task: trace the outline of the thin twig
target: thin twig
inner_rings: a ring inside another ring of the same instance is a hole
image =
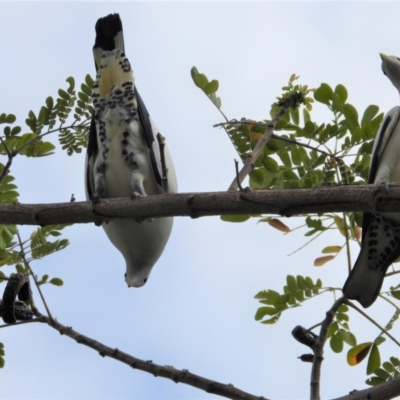
[[[235,166],[236,175],[237,183],[238,187],[240,191],[243,191],[239,177],[239,170],[238,166],[239,164],[237,160],[235,159],[234,158]]]
[[[399,307],[385,296],[380,293],[379,296],[380,297],[384,300],[386,301],[393,306],[396,310],[400,311],[400,307]]]
[[[347,258],[348,267],[348,271],[350,274],[352,264],[351,260],[350,241],[349,235],[347,222],[346,217],[346,213],[343,213],[343,219],[345,227],[344,226],[345,234],[345,239]]]
[[[315,345],[313,349],[314,353],[314,357],[311,374],[311,379],[310,386],[311,384],[310,397],[311,400],[320,400],[320,379],[321,367],[323,359],[323,349],[326,339],[329,327],[333,320],[334,316],[338,309],[345,301],[345,297],[341,297],[337,300],[336,300],[330,310],[326,313],[326,317],[322,322],[320,331],[319,336]]]
[[[370,317],[362,310],[353,303],[351,302],[347,299],[345,299],[344,304],[345,304],[353,308],[357,311],[367,319],[373,324],[387,336],[396,344],[400,347],[400,343],[384,328],[381,326],[375,321]]]
[[[307,329],[307,331],[311,331],[319,326],[323,325],[322,324],[322,322],[318,323],[314,325]]]
[[[109,357],[128,365],[132,368],[140,370],[158,376],[172,380],[176,383],[184,383],[210,393],[236,400],[269,400],[261,396],[256,396],[248,393],[236,388],[231,384],[225,384],[214,381],[192,373],[187,370],[178,370],[171,366],[164,366],[156,364],[151,361],[145,361],[132,356],[117,349],[111,348],[97,341],[79,333],[70,327],[64,326],[57,320],[51,320],[46,316],[42,315],[39,311],[34,310],[34,314],[44,322],[56,330],[62,335],[66,335],[78,343],[96,350],[102,357]]]
[[[244,165],[239,173],[239,178],[235,177],[233,181],[227,191],[234,191],[238,190],[238,182],[242,183],[243,181],[253,168],[255,163],[259,157],[262,153],[265,146],[272,136],[276,125],[286,112],[291,106],[290,100],[285,103],[280,110],[271,121],[267,123],[265,131],[262,137],[258,141],[256,145],[251,154],[247,158]]]
[[[54,321],[48,306],[46,302],[42,292],[40,286],[37,281],[36,277],[30,266],[30,265],[25,256],[25,253],[22,246],[22,241],[20,236],[19,231],[17,231],[17,235],[21,248],[20,254],[26,266],[29,270],[32,277],[34,281],[43,303],[49,318],[52,321]],[[32,301],[32,307],[34,310],[36,309],[33,300]]]
[[[17,153],[14,151],[10,152],[8,148],[2,138],[0,136],[1,144],[3,145],[8,157],[8,160],[6,164],[3,169],[2,173],[0,175],[0,183],[1,183],[7,174],[12,164],[13,159],[16,155]]]
[[[398,274],[400,273],[400,270],[395,270],[397,271],[393,271],[391,272],[386,274],[385,277],[387,277]]]

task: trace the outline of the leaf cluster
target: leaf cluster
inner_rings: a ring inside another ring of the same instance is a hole
[[[278,321],[283,311],[291,308],[298,307],[302,302],[319,294],[322,287],[322,282],[319,278],[315,283],[310,277],[304,277],[300,275],[296,277],[289,275],[287,277],[287,283],[283,288],[283,293],[280,293],[273,290],[264,290],[259,292],[255,297],[260,303],[266,305],[259,308],[258,309],[255,315],[255,320],[259,321],[263,324],[273,324]],[[265,317],[269,317],[266,319],[262,319]]]

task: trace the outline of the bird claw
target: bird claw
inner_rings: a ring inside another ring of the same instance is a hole
[[[132,201],[133,200],[137,198],[148,197],[136,191],[134,191],[131,196]],[[134,220],[140,224],[144,222],[151,222],[155,219],[151,218],[139,218]]]
[[[386,195],[390,186],[390,182],[386,180],[379,183],[376,188],[376,192],[378,193],[382,193]]]
[[[144,197],[146,197],[142,195],[142,194],[136,191],[134,191],[131,196],[131,200],[133,200],[137,198]]]
[[[100,195],[97,193],[93,193],[91,197],[91,201],[93,205],[98,204],[101,199]]]
[[[139,218],[135,219],[136,222],[140,224],[145,223],[143,222],[148,222],[150,223],[155,219],[153,218]]]
[[[93,193],[91,197],[92,207],[92,212],[96,211],[94,209],[94,207],[97,203],[98,204],[101,199],[101,196],[97,193]],[[104,221],[96,221],[94,222],[95,226],[100,226],[102,225]]]

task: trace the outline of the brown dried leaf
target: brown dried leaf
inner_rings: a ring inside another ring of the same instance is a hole
[[[290,228],[284,224],[281,220],[275,218],[268,220],[268,224],[274,228],[285,233],[286,233],[290,232]]]
[[[335,256],[324,256],[322,257],[318,257],[314,262],[314,266],[318,267],[323,265],[327,262],[335,258]]]

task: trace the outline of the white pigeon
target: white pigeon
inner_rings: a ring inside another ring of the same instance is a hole
[[[400,212],[391,212],[387,213],[364,213],[362,229],[362,243],[360,253],[350,274],[343,288],[343,293],[346,298],[358,300],[365,309],[373,304],[379,294],[387,269],[400,255]],[[386,114],[376,137],[372,153],[368,183],[372,184],[388,186],[389,182],[400,182],[400,107],[396,106]],[[395,56],[388,56],[380,54],[382,61],[382,70],[392,83],[400,94],[400,58]]]
[[[94,109],[89,136],[86,160],[85,177],[86,199],[95,201],[100,198],[131,198],[135,201],[135,197],[153,195],[164,193],[162,167],[160,146],[156,136],[159,131],[150,116],[135,86],[134,76],[129,62],[125,54],[122,24],[118,14],[111,14],[98,20],[96,24],[96,38],[93,50],[97,75],[92,95]],[[169,217],[140,222],[133,220],[112,220],[102,224],[109,239],[125,258],[126,264],[125,280],[129,287],[140,287],[145,284],[154,265],[162,254],[172,230],[173,218]],[[177,182],[174,167],[167,147],[165,145],[164,152],[167,171],[168,192],[177,192]]]

